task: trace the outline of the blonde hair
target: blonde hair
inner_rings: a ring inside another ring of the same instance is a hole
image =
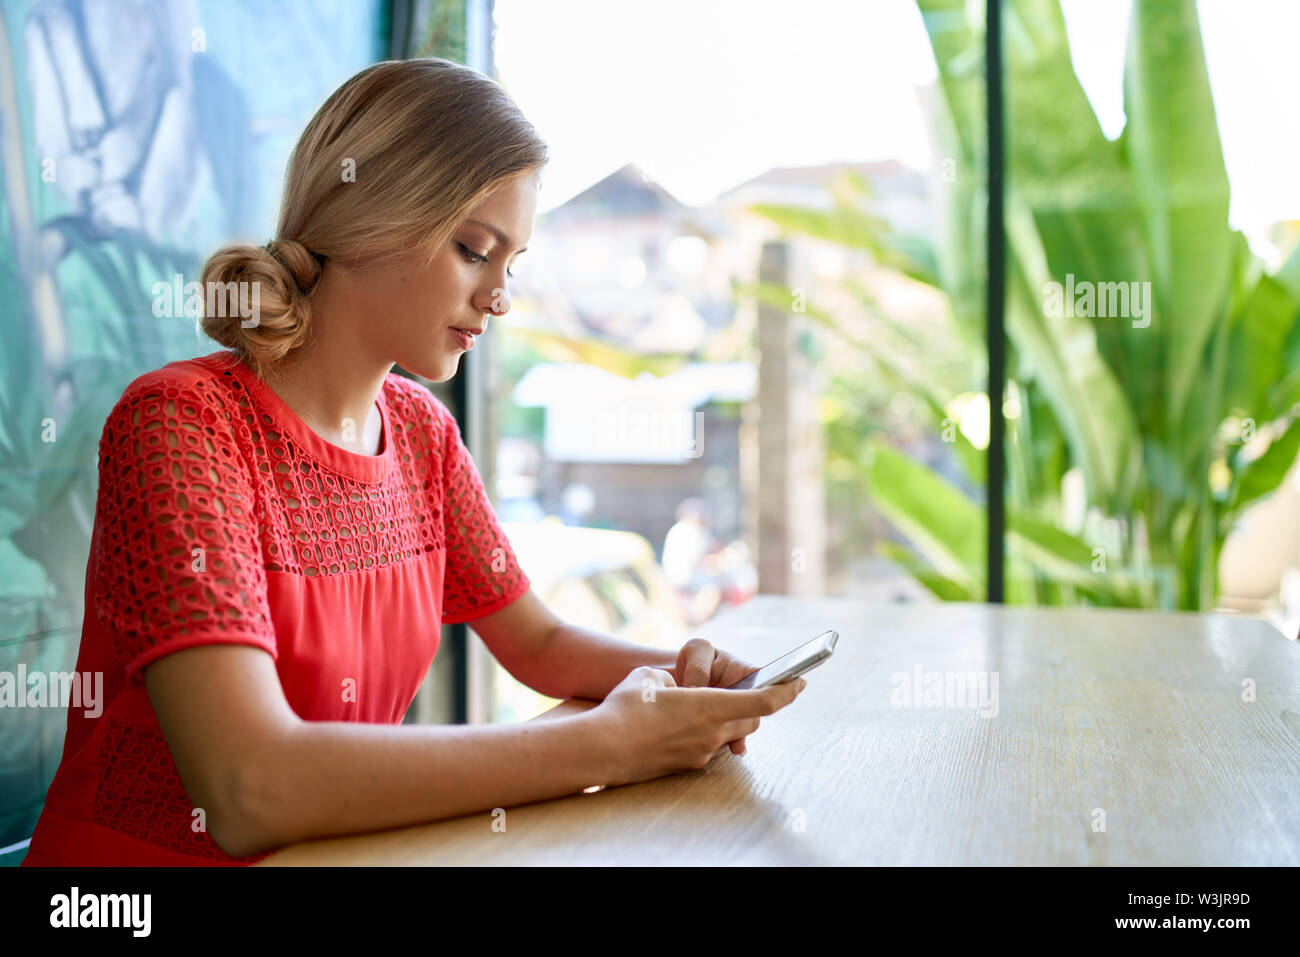
[[[237,353],[263,378],[281,358],[308,341],[312,330],[310,300],[326,260],[355,264],[378,262],[420,248],[427,266],[477,205],[509,180],[538,172],[548,161],[548,148],[500,84],[470,68],[442,58],[378,62],[355,75],[331,95],[308,124],[290,157],[276,238],[262,247],[240,244],[224,246],[208,259],[202,271],[203,289],[252,287],[214,287],[211,283],[257,283],[258,321],[245,327],[239,315],[203,315],[202,328],[208,336]]]

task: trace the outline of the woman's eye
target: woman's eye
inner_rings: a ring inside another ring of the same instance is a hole
[[[489,261],[485,256],[475,253],[463,244],[458,244],[460,248],[471,263],[489,263]],[[514,279],[514,273],[507,268],[507,276]]]

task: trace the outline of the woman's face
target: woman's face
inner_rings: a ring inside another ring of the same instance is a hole
[[[510,308],[508,269],[531,240],[540,180],[536,174],[507,182],[471,212],[466,221],[427,267],[422,267],[415,252],[366,276],[368,302],[365,311],[385,337],[384,353],[408,371],[434,381],[445,381],[455,375],[461,355],[473,346],[453,329],[482,333],[492,316],[503,316]]]

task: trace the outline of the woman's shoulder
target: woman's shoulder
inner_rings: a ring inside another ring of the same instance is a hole
[[[138,375],[127,384],[114,406],[109,410],[101,437],[101,452],[106,441],[116,441],[155,430],[196,434],[201,430],[211,435],[229,435],[238,441],[237,426],[245,410],[240,408],[244,389],[234,375],[232,353],[219,352],[204,356],[174,361]]]
[[[233,371],[234,359],[233,354],[226,352],[217,352],[208,355],[169,362],[162,367],[139,374],[124,389],[119,405],[146,397],[169,395],[176,398],[182,395],[210,394],[214,399],[220,400],[230,393],[230,389],[220,389],[221,380]]]
[[[242,421],[248,410],[241,408],[241,387],[229,367],[231,353],[216,353],[206,356],[174,361],[136,376],[127,385],[105,420],[99,443],[101,486],[108,478],[120,482],[138,480],[138,461],[167,458],[188,464],[197,459],[246,471],[251,460],[249,431]]]

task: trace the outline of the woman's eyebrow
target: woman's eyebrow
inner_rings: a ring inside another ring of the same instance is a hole
[[[467,222],[481,227],[487,230],[495,236],[500,243],[507,246],[511,244],[510,237],[495,227],[487,223],[477,220],[468,220]],[[516,251],[516,255],[526,251],[528,247],[524,247]]]

